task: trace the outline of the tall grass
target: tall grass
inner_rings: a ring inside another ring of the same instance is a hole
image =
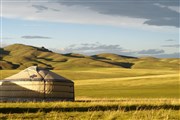
[[[42,119],[65,120],[95,120],[99,119],[104,120],[155,120],[170,120],[175,119],[173,120],[179,119],[180,106],[179,99],[128,99],[124,98],[115,100],[114,101],[107,99],[99,100],[101,99],[94,99],[90,101],[87,101],[87,97],[86,99],[81,98],[79,101],[73,102],[28,102],[24,103],[20,102],[14,103],[0,103],[0,119]]]

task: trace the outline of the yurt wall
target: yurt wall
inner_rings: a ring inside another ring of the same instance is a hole
[[[9,99],[7,98],[15,99],[19,99],[19,100],[24,98],[25,99],[44,100],[65,100],[73,101],[74,99],[74,87],[73,83],[66,83],[56,82],[38,81],[10,81],[4,80],[6,81],[1,80],[3,81],[0,81],[0,98]]]
[[[46,83],[45,86],[45,98],[58,98],[56,99],[61,98],[74,100],[74,83],[66,82],[61,83],[63,82],[44,82]]]
[[[43,82],[39,81],[12,81],[14,82],[8,81],[0,81],[1,82],[0,91],[1,91],[0,93],[0,97],[5,98],[43,98],[43,93],[44,87]]]

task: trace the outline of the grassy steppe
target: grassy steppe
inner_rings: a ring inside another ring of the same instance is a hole
[[[53,71],[65,77],[74,81],[75,83],[75,93],[76,97],[80,97],[101,98],[180,98],[180,86],[179,71],[175,70],[161,70],[153,69],[155,70],[141,69],[132,69],[112,68],[96,68],[92,69],[86,69],[59,70],[55,70]],[[1,77],[2,79],[6,77],[16,73],[20,71],[18,70],[1,70]]]
[[[50,120],[48,119],[59,120],[63,119],[70,120],[179,120],[180,116],[180,86],[179,71],[171,69],[172,70],[164,69],[134,69],[112,68],[93,68],[91,69],[80,69],[58,70],[52,70],[55,72],[67,78],[72,79],[75,83],[75,88],[76,102],[46,102],[8,103],[0,103],[0,119],[35,119]],[[0,75],[1,79],[7,77],[20,71],[21,70],[1,70]]]

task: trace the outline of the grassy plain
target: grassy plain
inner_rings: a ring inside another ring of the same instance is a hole
[[[75,83],[75,89],[76,93],[75,93],[77,97],[89,97],[94,98],[92,97],[101,98],[122,98],[120,97],[127,98],[180,98],[180,86],[179,71],[175,70],[160,70],[152,69],[154,70],[140,69],[129,69],[111,68],[107,68],[105,69],[92,69],[84,71],[85,70],[73,71],[69,72],[63,71],[54,71],[57,73],[61,74],[66,77],[70,79],[73,79]]]
[[[76,102],[38,102],[16,103],[0,103],[0,119],[49,119],[60,120],[58,119],[77,120],[81,119],[84,120],[98,120],[96,119],[105,120],[170,120],[176,120],[180,119],[180,86],[179,71],[171,69],[134,69],[112,68],[93,68],[91,69],[82,69],[60,70],[55,70],[53,71],[61,75],[74,81],[75,83],[75,90]],[[2,79],[20,71],[18,70],[1,70],[0,75],[1,79]]]
[[[161,70],[155,69],[151,70],[147,69],[133,69],[113,68],[95,68],[91,69],[83,69],[59,70],[55,70],[53,71],[65,77],[74,81],[75,83],[75,92],[76,98],[80,97],[99,98],[180,98],[180,86],[179,71],[177,70]],[[1,79],[16,73],[20,71],[18,70],[1,70]]]

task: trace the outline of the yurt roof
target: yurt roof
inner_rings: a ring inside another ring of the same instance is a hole
[[[72,82],[72,81],[65,78],[55,73],[45,69],[37,67],[38,66],[33,66],[29,67],[27,69],[23,70],[20,72],[16,74],[9,77],[5,78],[5,80],[30,80],[34,81],[38,80],[53,81],[59,81],[68,82]]]

